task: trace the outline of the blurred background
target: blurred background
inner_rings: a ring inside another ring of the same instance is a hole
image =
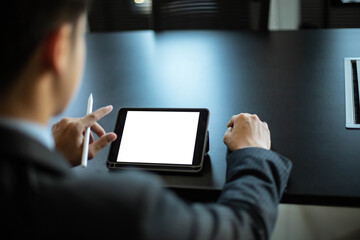
[[[218,1],[212,0],[102,0],[95,0],[92,9],[88,15],[88,32],[108,32],[142,30],[153,30],[157,31],[179,29],[222,29],[260,31],[294,31],[324,28],[360,28],[360,0],[351,1],[347,0],[253,0],[224,0]],[[295,240],[299,239],[318,240],[324,239],[343,240],[353,240],[360,239],[360,208],[353,208],[318,206],[280,204],[279,214],[272,240]]]
[[[240,24],[249,14],[254,23],[259,16],[267,18],[265,21],[269,30],[291,30],[315,28],[360,28],[360,0],[226,0],[222,1],[216,0],[95,0],[93,6],[92,10],[89,14],[89,30],[94,32],[151,29],[159,30],[166,28],[229,28],[226,24],[216,26],[211,20],[211,16],[223,12],[229,17],[233,16],[238,21],[232,21],[230,28],[243,28],[245,27]],[[208,22],[208,26],[201,25],[197,26],[193,24],[189,27],[183,22],[186,17],[194,23],[194,16]],[[174,15],[181,16],[182,21],[177,21],[179,25],[165,26],[163,22],[169,22],[171,15],[174,21]],[[253,25],[252,29],[257,29]]]

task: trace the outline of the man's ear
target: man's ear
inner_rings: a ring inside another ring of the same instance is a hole
[[[72,31],[72,24],[66,23],[61,25],[56,29],[49,34],[44,43],[44,62],[49,70],[51,70],[57,75],[63,74],[66,70],[68,63],[69,56],[67,56],[71,53]]]

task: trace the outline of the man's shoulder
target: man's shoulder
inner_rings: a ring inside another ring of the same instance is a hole
[[[56,152],[51,151],[40,143],[24,134],[15,130],[5,128],[0,126],[0,173],[5,167],[7,171],[13,172],[15,177],[22,178],[21,174],[36,176],[36,178],[26,180],[31,188],[32,180],[36,180],[36,184],[45,188],[48,186],[58,190],[58,192],[77,191],[82,192],[86,195],[87,191],[92,193],[97,192],[106,196],[109,192],[111,196],[121,188],[121,192],[135,192],[140,189],[143,193],[152,186],[162,186],[160,178],[154,176],[154,175],[135,170],[129,171],[118,171],[108,175],[86,174],[79,176],[71,171],[70,166],[62,156]]]
[[[25,134],[20,131],[0,126],[0,166],[5,166],[17,168],[26,168],[30,166],[34,169],[40,169],[43,171],[50,171],[56,173],[60,173],[69,170],[69,165],[63,157],[63,156],[49,149],[38,141]]]
[[[155,175],[141,171],[131,170],[123,170],[125,171],[115,173],[108,175],[97,175],[87,174],[79,176],[75,175],[68,178],[64,178],[64,181],[59,181],[55,183],[56,187],[61,192],[72,195],[73,193],[77,193],[74,195],[82,195],[81,199],[85,197],[93,198],[94,193],[98,199],[110,200],[116,203],[122,202],[123,205],[126,205],[126,200],[130,206],[135,199],[139,199],[150,198],[163,190],[164,185],[162,179]],[[50,184],[49,188],[54,188]]]

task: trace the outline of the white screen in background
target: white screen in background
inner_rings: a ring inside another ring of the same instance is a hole
[[[199,118],[199,112],[162,112],[158,111],[154,112],[146,111],[129,111],[126,117],[124,129],[118,154],[117,162],[131,162],[169,164],[180,164],[191,165],[193,157]]]

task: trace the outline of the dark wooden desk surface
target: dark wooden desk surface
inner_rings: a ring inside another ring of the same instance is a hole
[[[216,31],[172,31],[157,33],[150,31],[141,31],[118,33],[88,34],[87,39],[88,47],[86,68],[83,81],[76,96],[62,116],[78,117],[85,114],[88,95],[91,91],[94,96],[94,109],[110,104],[114,106],[115,111],[100,121],[107,131],[112,131],[114,126],[118,109],[122,107],[204,107],[210,109],[210,160],[206,162],[205,170],[201,176],[190,176],[162,175],[168,186],[183,189],[178,193],[195,198],[210,199],[216,197],[223,185],[225,177],[225,158],[226,148],[222,141],[227,122],[233,114],[244,112],[255,113],[271,127],[273,149],[291,159],[293,163],[293,168],[286,193],[282,199],[283,203],[291,203],[360,206],[360,131],[345,129],[344,57],[360,57],[360,29],[342,30],[316,30],[261,33]],[[87,169],[74,168],[80,174],[118,174],[118,172],[110,172],[105,166],[108,151],[107,147],[94,160],[90,161]]]

